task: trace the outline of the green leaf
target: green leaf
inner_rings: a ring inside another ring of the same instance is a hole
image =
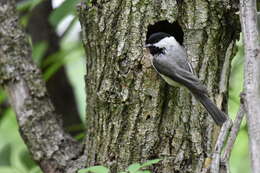
[[[46,41],[42,41],[42,42],[37,43],[33,45],[32,54],[33,59],[36,63],[37,64],[39,65],[40,64],[45,53],[48,47],[48,43]]]
[[[19,173],[28,173],[30,168],[33,166],[34,162],[30,161],[30,163],[28,160],[29,158],[25,156],[26,147],[22,140],[18,131],[17,123],[16,118],[14,112],[10,109],[9,109],[4,113],[3,117],[0,122],[0,139],[4,139],[5,140],[0,140],[0,151],[2,150],[4,146],[8,144],[10,144],[11,149],[7,148],[4,148],[8,152],[8,156],[5,155],[5,153],[0,152],[0,158],[1,165],[0,173],[8,173],[9,170],[12,170],[12,173],[18,172]],[[7,161],[3,162],[2,159],[8,159]],[[26,164],[24,163],[27,162]],[[18,170],[20,171],[15,171]]]
[[[9,166],[10,164],[10,159],[11,145],[10,143],[6,143],[6,144],[2,142],[3,143],[0,145],[0,157],[1,155],[0,160],[0,166]],[[1,147],[2,144],[3,146],[4,147]]]
[[[36,166],[32,168],[29,173],[42,173],[41,169],[37,166]]]
[[[52,77],[54,73],[58,71],[61,66],[62,68],[63,62],[61,61],[60,63],[56,63],[51,66],[44,72],[43,77],[45,81],[48,81],[51,77],[51,75]]]
[[[130,173],[134,173],[140,169],[141,167],[142,166],[138,163],[133,163],[135,164],[131,164],[127,169]]]
[[[2,168],[0,165],[0,172],[3,173],[22,173],[19,171],[15,168],[3,166]]]
[[[141,165],[142,168],[145,167],[155,164],[161,161],[163,159],[153,159],[155,160],[150,160],[146,162]]]
[[[69,14],[72,14],[75,9],[76,4],[80,1],[78,0],[65,0],[61,5],[52,12],[49,18],[49,20],[52,25],[52,26],[56,27],[63,18]]]
[[[65,64],[70,62],[68,61],[75,61],[76,58],[81,58],[82,56],[83,51],[82,47],[77,47],[78,44],[75,44],[71,43],[71,47],[69,48],[63,49],[58,52],[51,55],[45,59],[43,63],[43,67],[48,68],[44,71],[43,76],[46,81],[49,80],[52,75],[59,70],[59,68],[63,66]]]
[[[23,15],[25,16],[20,16],[19,23],[19,24],[25,28],[26,28],[27,25],[28,27],[29,17],[31,17],[27,14]]]
[[[24,145],[17,145],[13,143],[11,154],[11,159],[10,157],[11,165],[11,166],[16,168],[20,170],[21,173],[23,172],[25,173],[29,172],[29,170],[26,166],[28,165],[24,164],[23,160],[24,158],[23,159],[23,155],[22,153],[26,151],[26,149]]]
[[[150,171],[146,170],[142,171],[140,170],[134,173],[152,173]]]
[[[24,11],[33,9],[35,6],[39,4],[42,0],[23,0],[25,1],[20,1],[17,3],[17,7],[16,7],[18,11]]]
[[[2,103],[6,98],[6,94],[3,89],[0,88],[0,103]]]
[[[91,167],[79,170],[78,173],[85,173],[89,172],[96,173],[109,173],[109,169],[103,166],[93,166]]]
[[[74,55],[76,51],[77,52],[84,52],[84,50],[82,46],[79,44],[82,44],[77,42],[75,43],[70,43],[69,46],[63,48],[59,51],[50,55],[45,59],[44,60],[42,65],[44,66],[42,67],[47,67],[52,64],[56,63],[60,63],[59,62],[64,60],[66,56],[67,57],[71,57],[73,53]],[[74,57],[71,59],[75,59]]]

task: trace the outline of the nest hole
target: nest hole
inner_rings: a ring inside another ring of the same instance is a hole
[[[150,25],[149,24],[147,33],[146,37],[146,41],[148,39],[151,34],[158,32],[164,32],[169,34],[175,37],[175,38],[181,45],[183,44],[183,40],[184,34],[182,29],[178,22],[176,21],[172,23],[171,23],[166,20],[162,21],[160,21],[152,25]]]

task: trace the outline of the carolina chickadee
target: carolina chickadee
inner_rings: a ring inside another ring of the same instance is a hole
[[[158,32],[151,35],[146,42],[146,46],[149,50],[152,55],[152,64],[155,69],[160,75],[169,85],[174,86],[185,86],[206,109],[210,114],[214,120],[217,125],[221,126],[225,122],[227,118],[225,113],[218,109],[216,105],[210,100],[208,94],[207,89],[196,76],[191,65],[188,60],[186,52],[182,46],[176,41],[174,37],[166,33]]]

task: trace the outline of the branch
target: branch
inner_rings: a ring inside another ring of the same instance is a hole
[[[245,50],[244,88],[245,94],[245,111],[247,115],[248,128],[249,132],[249,147],[250,145],[252,172],[255,173],[259,173],[260,171],[260,110],[260,55],[259,34],[257,30],[257,19],[256,0],[240,0],[240,17],[243,34]]]
[[[65,172],[75,172],[76,169],[82,167],[84,164],[83,158],[81,158],[82,146],[64,132],[60,124],[57,119],[57,115],[49,98],[39,70],[33,63],[30,53],[30,47],[23,31],[17,22],[18,17],[15,10],[15,4],[14,0],[1,0],[0,3],[0,56],[0,84],[5,87],[10,97],[10,102],[16,113],[17,118],[21,134],[23,138],[34,158],[40,165],[44,172],[56,173]]]
[[[228,161],[230,157],[231,152],[233,148],[233,146],[237,137],[240,127],[242,121],[244,116],[244,107],[242,99],[243,96],[241,95],[240,107],[235,120],[228,139],[227,142],[222,159],[222,161],[227,162],[228,162]]]
[[[243,93],[239,96],[241,97],[240,102],[240,107],[233,125],[233,127],[232,123],[231,119],[224,123],[222,127],[215,146],[214,152],[212,157],[211,168],[211,173],[220,173],[218,172],[224,173],[228,173],[229,171],[229,163],[228,163],[232,149],[239,131],[240,127],[244,114],[244,95]],[[227,140],[227,143],[224,152],[223,156],[221,158],[221,151],[225,142],[225,140],[227,137],[227,135],[231,126],[232,128]],[[209,168],[210,167],[203,169],[202,173],[204,173],[208,172]]]
[[[221,152],[223,147],[229,131],[232,126],[232,121],[231,119],[227,119],[227,120],[222,126],[216,143],[212,158],[211,169],[211,173],[219,173],[219,169],[221,156]]]

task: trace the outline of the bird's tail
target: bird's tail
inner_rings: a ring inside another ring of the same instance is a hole
[[[218,108],[209,98],[206,94],[194,94],[194,95],[206,109],[212,117],[215,122],[217,125],[222,126],[222,125],[227,119],[227,115]]]

